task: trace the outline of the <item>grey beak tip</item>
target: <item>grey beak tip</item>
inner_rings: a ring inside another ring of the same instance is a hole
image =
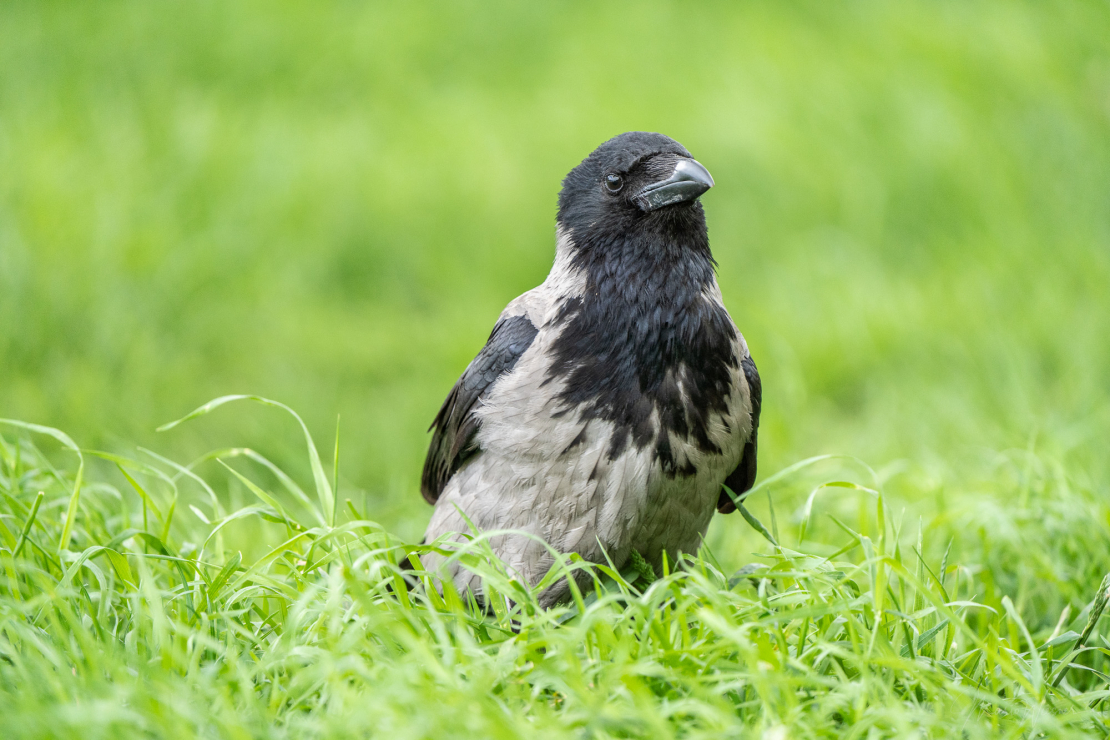
[[[682,159],[676,166],[676,173],[681,172],[690,179],[704,184],[707,189],[712,187],[715,183],[711,175],[706,168],[694,159]]]
[[[683,158],[679,160],[672,174],[664,180],[647,186],[634,199],[643,211],[652,211],[667,205],[695,200],[714,185],[714,180],[706,168],[694,159]]]

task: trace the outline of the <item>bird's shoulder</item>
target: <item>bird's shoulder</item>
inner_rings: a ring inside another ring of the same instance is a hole
[[[485,344],[463,372],[445,399],[430,428],[433,433],[423,471],[421,489],[425,500],[434,504],[450,477],[472,456],[478,451],[477,436],[480,420],[476,412],[498,379],[512,370],[545,324],[553,300],[542,285],[512,300],[498,318]]]
[[[739,462],[734,470],[727,476],[724,485],[740,499],[753,487],[757,473],[758,429],[762,405],[762,385],[759,373],[746,341],[730,314],[725,309],[724,313],[729,324],[734,330],[732,341],[732,355],[738,363],[735,378],[745,402],[733,409],[734,416],[745,415],[747,419],[736,418],[735,421],[746,421],[749,432],[744,442]],[[723,297],[715,280],[705,289],[704,296],[707,301],[724,309]],[[723,487],[716,507],[720,513],[730,513],[736,510],[736,502]]]

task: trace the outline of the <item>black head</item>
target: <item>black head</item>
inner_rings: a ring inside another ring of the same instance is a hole
[[[629,132],[613,138],[601,145],[566,176],[559,198],[558,223],[580,242],[591,234],[596,237],[626,235],[637,232],[652,232],[693,227],[704,232],[704,213],[697,199],[715,183],[707,170],[679,143],[661,133]]]

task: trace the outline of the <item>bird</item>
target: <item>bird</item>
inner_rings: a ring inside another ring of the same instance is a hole
[[[757,434],[762,402],[761,380],[744,338],[725,307],[717,280],[701,196],[715,184],[709,172],[679,142],[659,133],[626,132],[601,144],[565,177],[558,198],[553,266],[543,283],[510,302],[498,318],[487,341],[456,382],[435,417],[421,481],[422,497],[435,507],[423,539],[426,544],[457,542],[491,531],[490,546],[513,578],[534,588],[556,561],[552,551],[579,554],[585,561],[625,567],[639,554],[658,573],[665,556],[670,563],[699,549],[714,512],[731,513],[756,480]],[[441,552],[424,554],[423,565],[451,579],[459,592],[483,600],[481,578]],[[565,577],[537,595],[541,607],[560,604],[571,596]]]

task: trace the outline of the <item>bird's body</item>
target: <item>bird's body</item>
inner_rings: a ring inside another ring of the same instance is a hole
[[[760,402],[759,381],[745,343],[724,306],[715,278],[702,209],[695,199],[713,182],[676,142],[656,134],[627,134],[605,143],[567,177],[560,199],[555,262],[547,281],[508,304],[484,348],[465,371],[437,416],[421,489],[435,508],[424,541],[472,531],[515,530],[492,538],[493,549],[524,582],[536,584],[554,562],[542,539],[557,551],[622,566],[634,549],[657,568],[665,551],[673,562],[678,552],[696,552],[715,510],[732,511],[734,502],[721,488],[726,482],[738,494],[750,488],[755,474],[755,442]],[[459,589],[482,593],[476,576],[456,565],[450,574]],[[540,602],[552,604],[566,595],[566,583],[546,590]],[[654,202],[642,203],[655,186]],[[617,189],[604,177],[619,177]],[[658,182],[680,185],[664,190]]]

